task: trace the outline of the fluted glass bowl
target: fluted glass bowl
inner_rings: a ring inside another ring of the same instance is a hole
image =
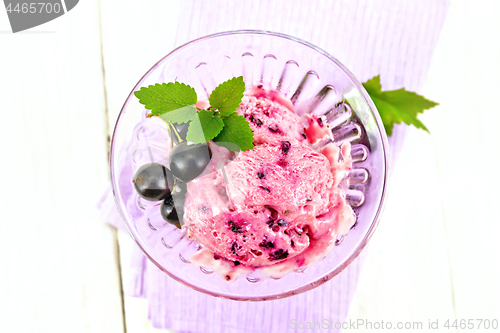
[[[263,31],[231,31],[212,35],[192,41],[174,50],[151,68],[137,84],[125,102],[117,121],[112,141],[110,161],[112,185],[117,205],[127,229],[149,259],[172,278],[199,291],[215,296],[239,300],[270,300],[286,297],[315,288],[338,274],[354,260],[371,237],[378,222],[386,193],[388,172],[387,140],[383,126],[374,104],[358,80],[336,59],[318,47],[291,36]],[[350,141],[352,145],[353,168],[349,175],[350,186],[347,192],[347,200],[356,213],[357,221],[348,234],[337,240],[335,247],[325,258],[307,267],[293,271],[282,277],[260,279],[248,274],[228,283],[212,270],[189,263],[189,258],[200,249],[200,244],[187,238],[185,231],[165,222],[159,214],[159,202],[144,201],[135,193],[132,183],[134,173],[142,165],[153,161],[165,164],[168,157],[165,148],[169,141],[168,131],[161,121],[152,121],[146,118],[148,112],[133,94],[138,88],[158,83],[179,81],[194,87],[199,99],[205,99],[217,85],[241,74],[247,87],[261,84],[265,87],[277,90],[294,104],[296,110],[324,117],[337,143]]]

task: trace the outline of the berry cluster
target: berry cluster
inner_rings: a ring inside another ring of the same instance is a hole
[[[169,124],[175,132],[173,136],[173,140],[176,144],[171,151],[169,157],[169,168],[157,163],[149,163],[142,166],[137,170],[133,181],[135,189],[140,197],[149,201],[162,201],[161,208],[161,214],[165,221],[180,228],[183,224],[184,204],[187,192],[187,183],[200,175],[211,160],[211,152],[206,143],[189,145],[186,140],[186,131],[184,131],[176,125]]]

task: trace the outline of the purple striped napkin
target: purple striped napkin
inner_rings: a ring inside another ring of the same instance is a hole
[[[389,0],[318,0],[239,1],[221,0],[208,1],[186,0],[183,4],[177,32],[176,44],[180,45],[193,39],[216,32],[241,29],[258,29],[284,33],[304,39],[326,50],[347,66],[362,83],[380,73],[383,90],[403,88],[418,92],[422,87],[449,5],[449,0],[417,0],[411,1]],[[323,322],[324,318],[338,323],[346,320],[350,302],[355,291],[363,254],[341,273],[329,282],[311,291],[286,299],[268,302],[241,302],[219,299],[191,290],[170,278],[147,260],[137,247],[131,262],[132,274],[124,283],[124,291],[127,295],[147,298],[149,303],[149,317],[154,327],[172,329],[178,332],[218,332],[222,333],[245,332],[293,332],[301,330],[292,328],[291,321],[302,322]],[[98,205],[106,221],[120,229],[124,229],[113,202],[111,191],[107,191]],[[392,163],[396,159],[404,141],[407,126],[397,126],[390,140]],[[307,331],[338,332],[333,328]]]

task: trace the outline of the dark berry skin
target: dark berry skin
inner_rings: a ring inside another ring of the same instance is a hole
[[[276,247],[275,246],[273,242],[264,240],[265,241],[262,241],[259,245],[259,246],[267,249],[272,248]]]
[[[272,261],[285,259],[287,258],[289,254],[288,251],[284,251],[283,249],[280,249],[275,252],[270,254],[269,255],[269,260]]]
[[[211,152],[208,146],[205,144],[188,145],[186,141],[184,141],[174,146],[169,157],[169,166],[174,176],[185,182],[192,180],[201,174],[210,161],[211,157]]]
[[[281,148],[284,155],[285,153],[285,156],[288,152],[291,146],[290,142],[286,141],[282,142]]]
[[[243,230],[237,225],[232,221],[229,221],[228,224],[230,230],[235,233],[243,233]]]
[[[268,127],[268,128],[271,132],[275,133],[279,132],[279,129],[277,125],[275,124],[273,125]]]
[[[186,198],[185,193],[181,193],[173,193],[172,196],[177,212],[177,215],[180,222],[183,223],[184,209],[185,200]]]
[[[171,195],[169,193],[162,203],[160,209],[161,214],[164,220],[169,223],[174,225],[180,229],[181,225],[174,203],[174,201]]]
[[[259,186],[259,187],[269,193],[271,192],[269,188],[263,186]]]
[[[172,123],[172,124],[182,140],[186,140],[186,137],[190,122],[186,123],[179,124],[177,123]],[[177,135],[173,132],[172,133],[172,139],[174,143],[179,143],[179,140]]]
[[[321,118],[317,118],[317,122],[320,127],[323,127],[324,125],[323,120]]]
[[[137,171],[134,177],[134,185],[135,189],[141,198],[150,201],[158,201],[163,199],[169,194],[173,184],[173,176],[170,170],[158,163],[149,163],[140,167]]]
[[[282,219],[278,220],[277,224],[281,227],[285,227],[288,226],[288,223]]]

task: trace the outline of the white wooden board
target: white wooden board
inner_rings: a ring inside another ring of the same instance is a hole
[[[139,78],[174,46],[180,1],[108,1],[87,0],[63,17],[21,34],[10,34],[6,14],[0,9],[0,92],[2,159],[0,168],[3,184],[1,196],[3,230],[0,245],[0,332],[161,332],[147,321],[147,300],[121,297],[120,272],[126,280],[130,251],[134,245],[127,234],[118,235],[97,217],[94,206],[108,182],[107,142],[122,104]],[[424,94],[441,105],[421,117],[433,134],[411,129],[392,178],[391,190],[382,222],[370,244],[349,318],[381,322],[422,322],[425,331],[429,320],[464,319],[500,319],[500,264],[499,253],[500,213],[495,209],[500,201],[498,175],[500,136],[496,128],[500,121],[496,100],[500,89],[500,44],[495,36],[500,29],[500,2],[493,1],[453,1],[426,83]],[[122,273],[119,268],[117,238],[120,246]],[[345,332],[369,332],[374,330],[362,328]]]
[[[2,129],[0,133],[2,148],[0,171],[2,178],[2,190],[0,194],[2,230],[0,245],[0,332],[124,332],[124,325],[117,255],[116,232],[97,217],[95,206],[108,181],[107,152],[107,126],[101,56],[98,0],[81,1],[73,11],[47,24],[19,34],[5,33],[9,28],[5,11],[1,9],[0,104]]]
[[[439,320],[441,326],[450,318],[450,324],[456,319],[500,319],[500,244],[497,239],[500,232],[500,212],[496,209],[500,201],[500,180],[498,176],[500,136],[497,128],[500,120],[496,99],[500,90],[500,43],[492,39],[494,32],[500,31],[500,23],[496,18],[500,12],[500,3],[496,1],[453,1],[433,60],[424,91],[425,96],[441,104],[435,109],[424,114],[421,119],[430,128],[431,136],[420,130],[411,130],[392,179],[388,204],[382,222],[371,243],[355,299],[351,306],[350,319],[421,321],[427,329],[428,320]],[[489,331],[476,326],[475,332]]]
[[[179,13],[181,2],[176,0],[152,0],[139,3],[131,0],[123,1],[101,1],[103,48],[103,59],[105,66],[105,77],[108,105],[109,133],[111,137],[119,113],[123,104],[133,88],[139,80],[154,64],[173,50],[174,46]],[[147,301],[124,295],[125,320],[127,333],[142,333],[165,332],[170,331],[153,328],[147,317]],[[123,277],[126,282],[130,274],[128,270],[132,248],[136,245],[128,234],[119,234],[120,258]]]

